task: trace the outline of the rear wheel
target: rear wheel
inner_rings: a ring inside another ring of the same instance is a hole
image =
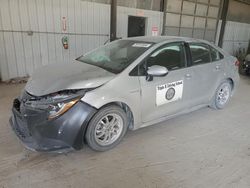
[[[215,109],[222,109],[226,106],[229,101],[231,97],[232,87],[231,83],[228,81],[226,81],[222,83],[217,89],[213,100],[212,103],[211,107]]]
[[[124,136],[127,130],[128,124],[128,122],[126,114],[119,106],[114,105],[110,105],[99,110],[94,116],[90,122],[86,132],[85,138],[90,148],[91,148],[97,151],[105,151],[111,149],[120,143],[120,142]]]
[[[245,74],[249,76],[250,74],[250,69],[246,69]]]

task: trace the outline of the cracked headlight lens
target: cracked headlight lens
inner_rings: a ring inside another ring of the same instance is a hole
[[[48,119],[52,119],[59,116],[63,114],[76,104],[80,99],[81,98],[79,98],[66,102],[62,102],[55,104],[51,104],[48,106],[48,110],[49,114]]]

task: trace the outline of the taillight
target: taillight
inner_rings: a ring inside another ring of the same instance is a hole
[[[238,59],[235,63],[235,66],[239,67],[240,63]]]

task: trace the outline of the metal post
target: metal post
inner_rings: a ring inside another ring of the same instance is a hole
[[[110,17],[110,41],[112,41],[116,40],[117,36],[116,35],[117,19],[117,0],[111,0],[111,9],[110,14],[111,12]]]
[[[208,28],[207,30],[208,15],[210,6],[210,0],[208,0],[208,6],[206,14],[205,27],[203,35],[203,39],[205,39]]]
[[[222,20],[220,32],[218,44],[219,47],[222,47],[223,43],[224,34],[225,30],[226,23],[228,10],[229,4],[229,0],[224,0],[223,6],[222,9],[222,13],[221,18]]]
[[[166,29],[166,13],[167,7],[166,9],[167,5],[167,0],[163,0],[162,7],[163,5],[163,18],[162,31],[161,35],[165,35]]]

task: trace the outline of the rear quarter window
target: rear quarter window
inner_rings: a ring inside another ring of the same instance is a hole
[[[211,46],[210,47],[212,61],[218,61],[224,58],[223,54],[222,54],[217,50]]]

